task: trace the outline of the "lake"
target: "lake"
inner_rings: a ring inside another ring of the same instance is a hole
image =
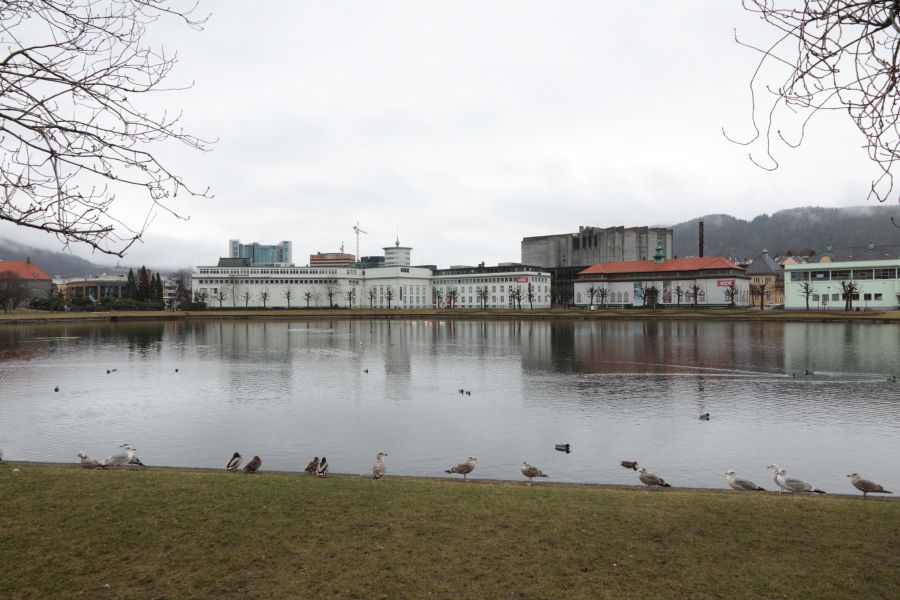
[[[855,493],[845,475],[855,471],[900,492],[900,385],[887,379],[899,370],[900,325],[876,324],[622,320],[593,321],[366,320],[243,320],[223,321],[84,323],[0,326],[0,444],[7,460],[75,462],[80,450],[100,460],[128,441],[147,465],[221,468],[236,449],[247,459],[258,453],[265,469],[301,471],[312,457],[326,455],[334,473],[368,473],[377,451],[387,452],[388,475],[443,476],[443,470],[471,455],[479,459],[472,477],[520,480],[523,459],[549,473],[550,481],[638,484],[637,474],[618,465],[621,459],[633,459],[677,486],[726,488],[723,473],[729,468],[769,489],[775,489],[765,466],[776,463],[827,492]],[[571,454],[554,451],[555,443],[571,443]],[[697,417],[709,411],[708,423]]]

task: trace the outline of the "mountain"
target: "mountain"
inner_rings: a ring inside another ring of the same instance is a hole
[[[829,243],[833,248],[866,246],[870,242],[880,245],[900,245],[900,230],[891,223],[891,216],[900,224],[900,207],[894,205],[878,206],[835,208],[808,207],[783,210],[770,215],[762,214],[748,221],[724,214],[709,215],[674,225],[674,254],[681,257],[698,256],[698,222],[704,220],[705,255],[719,255],[739,259],[752,258],[764,248],[768,249],[771,257],[791,253],[796,255],[821,254]]]
[[[40,249],[10,241],[0,240],[0,259],[9,260],[24,260],[29,259],[51,277],[56,278],[64,278],[93,275],[104,273],[127,273],[127,267],[117,267],[110,265],[100,265],[66,253]]]

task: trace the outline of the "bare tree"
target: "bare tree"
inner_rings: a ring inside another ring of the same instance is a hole
[[[749,145],[759,143],[764,146],[767,161],[765,165],[750,155],[754,163],[768,170],[775,170],[779,165],[773,154],[773,146],[780,142],[793,149],[803,142],[807,124],[820,111],[845,111],[865,138],[868,155],[881,171],[870,185],[869,197],[883,201],[893,193],[893,170],[900,155],[900,112],[897,108],[900,97],[900,4],[895,0],[805,0],[799,8],[796,2],[785,3],[774,0],[743,0],[744,7],[778,30],[777,42],[762,49],[737,38],[738,43],[760,52],[760,60],[751,80],[753,138],[738,143]],[[797,132],[792,135],[785,133],[784,120],[797,123]],[[762,126],[757,121],[757,114],[765,115]]]
[[[601,309],[605,307],[607,299],[609,295],[609,290],[606,288],[601,288],[597,290],[598,298],[600,302]]]
[[[283,291],[283,295],[287,303],[287,308],[290,309],[291,307],[291,301],[294,296],[293,290],[289,287]]]
[[[458,290],[454,287],[448,289],[447,295],[447,299],[446,303],[450,309],[454,308],[456,304],[456,300],[458,296]]]
[[[735,284],[727,286],[724,290],[724,294],[725,298],[728,302],[730,307],[735,307],[735,300],[738,294],[738,290]]]
[[[336,293],[336,289],[335,282],[329,279],[325,285],[325,294],[329,301],[329,308],[333,308],[333,298]]]
[[[597,288],[592,284],[587,290],[587,293],[589,297],[589,305],[593,306],[593,300],[597,292]]]
[[[768,282],[762,280],[761,282],[750,285],[750,292],[751,298],[759,298],[760,311],[765,310],[765,298],[770,294],[766,289]]]
[[[219,305],[219,308],[222,309],[222,305],[224,300],[226,297],[224,290],[220,289],[214,294],[214,299],[218,301]]]
[[[387,301],[387,306],[390,310],[391,307],[391,303],[394,296],[394,292],[391,286],[386,286],[385,291],[385,297]]]
[[[267,302],[270,297],[270,291],[266,288],[258,292],[258,297],[262,303],[264,310],[267,306]]]
[[[441,293],[438,288],[432,288],[432,305],[437,308],[441,308]]]
[[[517,286],[510,291],[510,296],[512,303],[514,309],[517,306],[520,311],[522,307],[521,303],[523,295],[521,289]]]
[[[689,286],[688,294],[693,306],[696,307],[702,291],[700,287],[697,283],[694,283]]]
[[[845,311],[852,311],[853,307],[852,304],[854,299],[853,296],[858,294],[859,289],[857,283],[853,281],[839,281],[842,291],[842,297],[845,302]]]
[[[533,303],[535,296],[532,282],[527,284],[526,298],[529,304],[530,310],[533,310]]]
[[[655,285],[651,285],[642,287],[641,292],[642,302],[644,307],[656,308],[658,297],[658,289]]]
[[[810,309],[809,303],[811,295],[815,294],[816,290],[815,286],[807,281],[800,284],[800,293],[804,296],[806,305],[806,310],[809,311]]]
[[[313,295],[311,291],[306,291],[302,294],[306,302],[306,307],[309,308],[310,303],[312,296]]]
[[[245,308],[249,308],[249,302],[251,298],[251,294],[250,291],[245,289],[242,295],[242,299],[244,300]]]
[[[353,303],[356,294],[355,289],[352,289],[344,293],[348,303],[348,308],[352,309],[353,307]]]
[[[675,294],[677,302],[677,306],[680,306],[681,302],[685,295],[685,291],[681,285],[676,285],[674,289]]]
[[[374,309],[374,302],[377,295],[376,289],[372,288],[368,290],[367,295],[370,305],[370,309]]]
[[[486,309],[486,305],[488,301],[489,297],[489,291],[487,285],[479,287],[476,291],[476,295],[481,305],[481,309]]]
[[[102,252],[121,256],[143,235],[158,208],[181,218],[168,204],[179,193],[207,196],[207,191],[196,192],[149,151],[174,140],[194,149],[206,150],[210,143],[182,131],[180,114],[153,115],[133,102],[137,97],[166,89],[163,84],[177,61],[177,56],[152,47],[147,40],[151,26],[171,18],[198,30],[206,20],[193,16],[194,9],[184,10],[156,0],[20,0],[2,3],[0,10],[0,43],[7,54],[0,61],[0,121],[2,156],[0,163],[0,220],[56,234],[63,242],[83,242]],[[148,203],[146,215],[138,222],[126,224],[122,214],[112,210],[117,196],[134,197],[134,190],[143,190]]]

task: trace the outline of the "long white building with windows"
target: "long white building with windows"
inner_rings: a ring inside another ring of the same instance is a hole
[[[803,309],[807,308],[821,310],[843,310],[845,306],[844,285],[852,282],[855,290],[852,294],[853,308],[864,310],[891,310],[900,308],[900,259],[895,259],[808,263],[785,265],[785,309]]]
[[[441,270],[410,266],[411,247],[400,247],[399,243],[385,248],[385,266],[372,268],[348,267],[255,266],[239,259],[222,259],[217,266],[201,266],[194,268],[192,288],[196,297],[214,308],[324,308],[441,308],[450,306],[456,308],[548,308],[550,304],[550,273],[515,264],[493,267],[459,267]]]

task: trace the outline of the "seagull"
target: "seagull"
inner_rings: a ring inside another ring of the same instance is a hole
[[[233,456],[231,458],[226,465],[226,470],[232,471],[236,471],[240,466],[242,462],[242,457],[238,452],[234,452]]]
[[[632,469],[636,471],[637,471],[638,466],[638,462],[636,461],[624,460],[620,462],[621,466],[627,469]]]
[[[571,452],[571,448],[569,443],[565,443],[563,444],[556,444],[555,446],[555,450],[562,452],[569,453]]]
[[[319,457],[316,456],[311,462],[310,461],[305,469],[305,473],[312,475],[316,474],[319,466]]]
[[[730,487],[736,490],[743,490],[764,491],[766,490],[753,482],[746,479],[740,478],[737,477],[734,470],[730,470],[725,473],[726,480]]]
[[[477,460],[475,457],[469,456],[465,462],[456,465],[445,471],[445,473],[450,474],[463,474],[466,481],[467,475],[473,471],[475,467],[475,461]]]
[[[644,468],[641,468],[639,472],[639,480],[648,486],[669,487],[673,487],[667,483],[660,477],[653,473],[649,472]]]
[[[384,475],[386,471],[386,467],[383,459],[387,454],[380,451],[376,456],[376,461],[372,469],[372,475],[373,479],[379,479]]]
[[[704,413],[699,416],[699,420],[708,421],[710,420],[710,413],[706,412],[707,413]]]
[[[102,468],[99,462],[93,459],[88,456],[83,452],[79,452],[77,456],[80,458],[80,463],[82,468],[91,469],[95,469]]]
[[[863,493],[865,501],[867,493],[880,493],[891,494],[894,492],[886,490],[880,485],[870,480],[862,479],[858,473],[853,473],[846,476],[851,478],[851,484]]]
[[[324,455],[319,462],[318,467],[315,474],[320,477],[326,477],[328,472],[328,464]]]
[[[786,470],[778,467],[777,465],[771,465],[767,468],[773,468],[773,478],[776,484],[781,488],[781,492],[786,491],[793,493],[800,493],[807,492],[821,494],[827,493],[815,488],[810,484],[797,478],[786,476]]]
[[[252,460],[244,467],[245,473],[256,473],[261,466],[262,462],[259,456],[254,456]]]
[[[127,465],[144,467],[145,466],[138,457],[134,454],[136,449],[129,446],[126,450],[130,453],[130,457]]]
[[[104,459],[101,464],[102,467],[113,466],[121,467],[128,464],[133,456],[133,450],[128,449],[127,445],[120,445],[125,451],[116,453]]]
[[[527,477],[530,484],[534,477],[548,477],[548,475],[544,474],[540,469],[534,466],[529,465],[527,461],[523,461],[521,469],[522,474]]]

